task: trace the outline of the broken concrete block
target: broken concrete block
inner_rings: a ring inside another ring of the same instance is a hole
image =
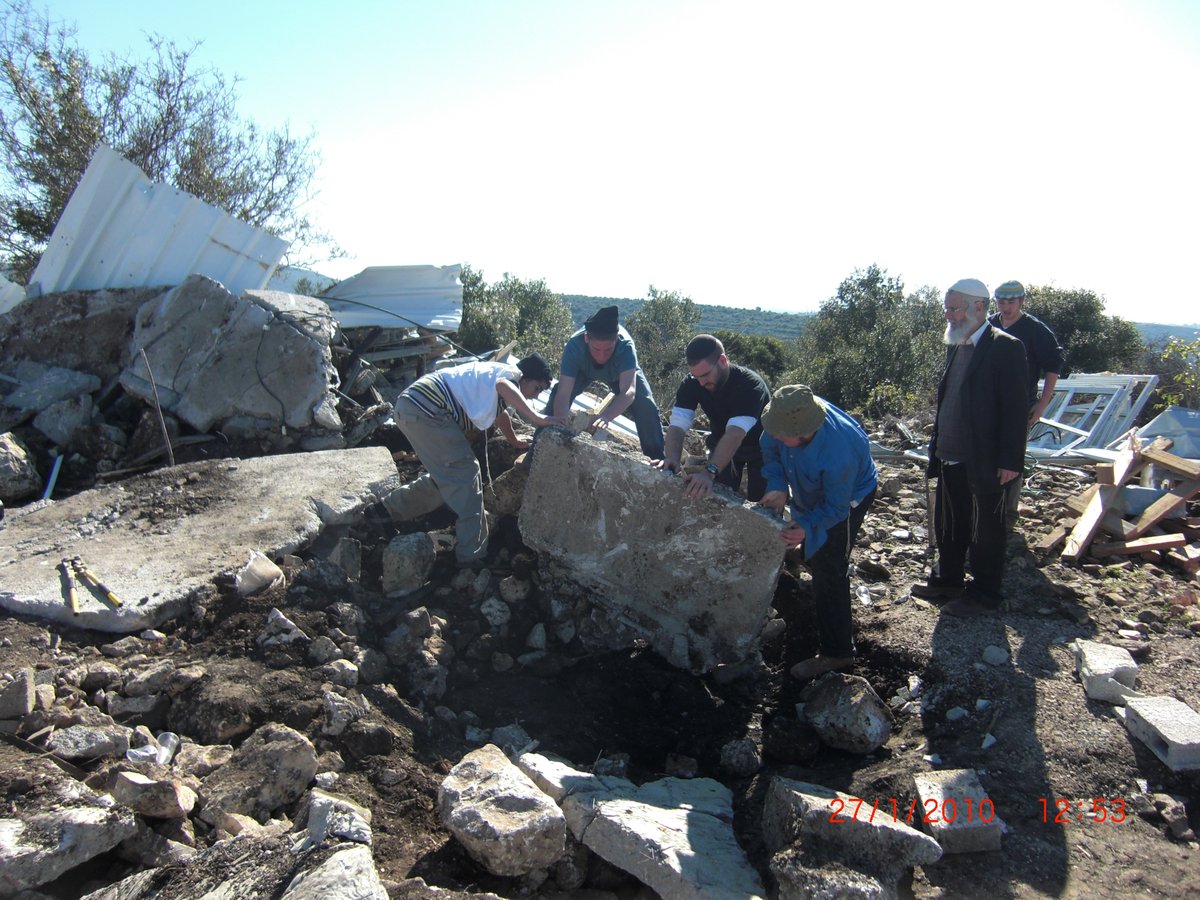
[[[723,489],[702,500],[684,497],[679,478],[648,466],[643,457],[618,451],[560,427],[543,430],[537,442],[519,520],[523,540],[540,554],[539,563],[548,577],[584,587],[615,621],[646,641],[675,666],[702,672],[747,658],[757,647],[784,557],[778,524]],[[614,640],[628,640],[614,628]]]
[[[972,769],[957,769],[915,774],[918,808],[916,813],[927,832],[935,838],[945,853],[964,853],[997,850],[1001,848],[1001,822],[995,814],[995,808]]]
[[[347,524],[359,518],[363,509],[391,490],[398,482],[395,465],[386,447],[312,453],[279,454],[242,460],[227,459],[185,464],[80,493],[5,522],[5,540],[0,543],[0,569],[5,573],[0,608],[106,632],[135,632],[154,627],[186,610],[193,594],[209,587],[216,576],[242,568],[250,547],[276,558],[311,543],[326,526]],[[118,607],[82,587],[78,592],[79,616],[74,616],[65,601],[58,560],[77,555],[124,601]],[[138,652],[141,642],[135,640],[130,652]]]
[[[33,361],[23,360],[16,364],[12,374],[20,384],[0,400],[0,422],[5,429],[11,428],[25,421],[30,417],[58,402],[71,399],[100,390],[101,380],[95,375]]]
[[[62,400],[50,405],[38,413],[33,420],[33,426],[56,445],[67,450],[75,450],[87,435],[95,417],[95,407],[90,394],[84,394],[79,396]]]
[[[1127,698],[1141,696],[1135,689],[1138,667],[1129,651],[1123,648],[1092,641],[1079,640],[1075,642],[1074,649],[1077,661],[1077,672],[1089,698],[1124,706]]]
[[[1174,772],[1188,771],[1200,769],[1200,713],[1173,697],[1165,696],[1131,698],[1126,704],[1125,723],[1128,730],[1150,748],[1158,758]]]
[[[315,299],[269,291],[249,291],[237,298],[219,283],[195,274],[177,287],[146,303],[138,310],[131,359],[120,376],[123,388],[150,403],[155,396],[145,364],[148,360],[161,406],[202,433],[219,427],[225,433],[274,436],[283,447],[295,443],[301,432],[341,431],[333,391],[339,384],[329,346],[337,325],[326,305]]]
[[[14,719],[21,718],[33,711],[36,694],[36,685],[34,672],[32,668],[26,667],[16,672],[14,680],[0,686],[0,719]]]

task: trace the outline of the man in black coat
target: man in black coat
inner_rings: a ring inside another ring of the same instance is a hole
[[[938,551],[938,565],[925,584],[913,585],[914,596],[950,600],[942,610],[953,615],[976,615],[998,609],[1003,598],[1001,586],[1006,540],[1004,486],[1017,477],[1023,465],[1028,413],[1026,354],[1021,342],[987,322],[989,291],[978,279],[961,279],[945,295],[947,363],[938,391],[937,416],[930,444],[929,476],[938,478],[935,501],[934,527]],[[964,583],[968,557],[973,581]]]

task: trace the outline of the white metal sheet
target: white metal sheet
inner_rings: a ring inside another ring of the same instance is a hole
[[[335,285],[321,295],[343,328],[378,326],[394,328],[406,325],[440,331],[456,331],[461,324],[463,287],[460,280],[462,265],[370,266],[356,275]]]
[[[234,294],[265,287],[289,244],[284,240],[245,223],[194,196],[170,186],[154,183],[138,168],[107,146],[100,145],[64,210],[30,282],[29,297],[72,290],[178,285],[191,274],[202,274],[219,282]]]

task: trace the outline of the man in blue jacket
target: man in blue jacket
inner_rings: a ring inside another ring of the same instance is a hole
[[[855,663],[849,575],[850,556],[864,518],[876,495],[877,473],[866,433],[852,418],[832,404],[813,395],[809,386],[789,385],[776,390],[762,415],[763,474],[768,485],[760,504],[785,514],[787,524],[780,537],[789,548],[801,547],[811,575],[818,615],[819,654],[792,666],[791,675],[799,680],[808,680],[829,671],[848,669]]]

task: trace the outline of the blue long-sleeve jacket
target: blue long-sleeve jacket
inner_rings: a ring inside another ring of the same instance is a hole
[[[877,486],[877,470],[870,453],[869,439],[858,423],[837,407],[825,401],[827,415],[810,444],[798,447],[788,447],[765,431],[760,439],[764,463],[762,472],[767,482],[766,491],[789,491],[791,519],[806,530],[805,559],[809,558],[823,546],[830,528],[848,517],[852,506],[867,496]]]

